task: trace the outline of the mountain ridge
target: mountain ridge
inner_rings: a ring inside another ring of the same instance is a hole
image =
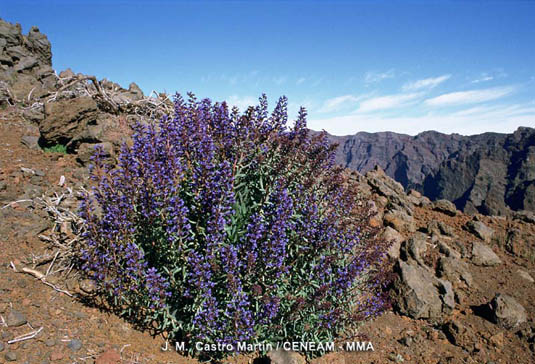
[[[407,189],[413,189],[422,193],[433,200],[446,199],[453,201],[459,209],[471,214],[478,213],[494,215],[507,215],[516,210],[535,210],[535,165],[530,164],[530,157],[535,158],[535,129],[528,127],[520,127],[512,134],[489,132],[468,136],[457,134],[446,134],[431,130],[420,133],[414,136],[392,132],[379,132],[375,133],[361,132],[348,136],[338,136],[328,135],[330,141],[338,144],[336,163],[364,174],[373,169],[376,165],[382,168],[386,174],[399,182]]]

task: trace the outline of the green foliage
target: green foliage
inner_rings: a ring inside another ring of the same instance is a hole
[[[50,147],[47,147],[43,148],[43,151],[47,153],[56,153],[67,154],[67,148],[65,145],[59,144],[57,144]]]

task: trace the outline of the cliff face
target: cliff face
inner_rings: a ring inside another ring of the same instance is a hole
[[[522,127],[512,134],[485,133],[480,135],[466,136],[455,134],[448,135],[432,131],[424,132],[415,136],[387,132],[373,133],[360,133],[345,137],[330,136],[332,142],[338,143],[337,162],[346,167],[365,173],[378,165],[389,175],[401,183],[405,188],[417,190],[432,199],[447,199],[453,201],[458,208],[468,213],[481,213],[493,215],[506,215],[512,210],[535,210],[535,129]]]

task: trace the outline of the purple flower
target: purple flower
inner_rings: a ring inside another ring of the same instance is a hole
[[[237,110],[229,111],[226,103],[212,103],[210,99],[197,100],[191,93],[187,102],[178,93],[175,97],[173,118],[165,116],[158,123],[134,124],[131,143],[122,145],[116,166],[107,165],[102,149],[96,151],[90,173],[96,187],[82,201],[80,209],[85,225],[79,256],[80,267],[97,282],[101,292],[108,297],[111,304],[140,316],[149,325],[157,322],[162,329],[182,338],[226,344],[242,342],[260,342],[285,335],[288,340],[299,340],[313,328],[317,338],[328,339],[346,326],[367,318],[378,315],[387,305],[382,289],[384,280],[381,269],[386,246],[375,239],[359,209],[356,189],[344,179],[341,168],[334,166],[335,147],[329,144],[326,133],[310,136],[306,124],[306,111],[302,108],[293,127],[287,128],[287,98],[280,98],[273,112],[269,115],[266,95],[262,95],[257,108],[250,108],[241,116]],[[312,317],[316,322],[304,322]]]

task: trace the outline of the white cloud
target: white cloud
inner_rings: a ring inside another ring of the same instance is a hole
[[[504,117],[524,115],[533,115],[535,120],[535,103],[528,103],[526,104],[502,105],[484,105],[470,108],[458,111],[452,114],[454,116],[464,116],[475,115],[479,116],[483,115],[493,117]]]
[[[416,99],[422,95],[422,93],[411,93],[407,94],[398,94],[382,96],[368,99],[360,103],[360,108],[359,106],[358,112],[368,112],[373,111],[393,108],[403,106],[412,101]]]
[[[299,78],[296,82],[296,85],[300,85],[306,81],[306,78],[304,77]]]
[[[475,79],[470,83],[478,83],[490,81],[494,79],[494,77],[489,75],[485,73],[483,74],[482,74],[480,78],[476,79]]]
[[[308,126],[315,131],[324,129],[328,132],[335,135],[352,135],[362,131],[370,132],[391,131],[413,135],[428,130],[434,130],[445,133],[457,133],[465,135],[470,135],[488,132],[495,132],[510,133],[520,126],[533,126],[535,119],[535,104],[525,104],[521,105],[502,105],[474,108],[455,113],[439,114],[430,113],[417,117],[401,116],[389,117],[377,114],[354,114],[337,117],[317,119],[310,116]]]
[[[476,90],[454,92],[445,94],[425,100],[426,104],[433,106],[445,106],[466,104],[483,102],[498,99],[508,95],[515,91],[516,87],[511,86],[500,87]]]
[[[322,113],[338,111],[346,107],[354,106],[354,105],[367,96],[342,95],[342,96],[335,97],[326,100],[322,106],[318,111]]]
[[[504,78],[508,76],[508,75],[503,69],[499,68],[496,68],[488,72],[481,72],[479,76],[474,78],[471,82],[471,83],[476,84],[490,81]]]
[[[230,107],[235,106],[237,106],[242,112],[246,110],[250,106],[256,106],[258,103],[258,98],[256,98],[252,96],[245,96],[231,95],[231,96],[226,99],[226,100]]]
[[[391,69],[385,72],[375,72],[371,71],[366,73],[364,77],[364,80],[366,84],[375,83],[379,82],[385,79],[392,78],[395,76],[394,71],[395,70]]]
[[[406,83],[402,88],[405,91],[425,89],[431,89],[435,87],[441,83],[447,80],[451,77],[451,74],[448,74],[433,78],[428,78],[415,81]]]

